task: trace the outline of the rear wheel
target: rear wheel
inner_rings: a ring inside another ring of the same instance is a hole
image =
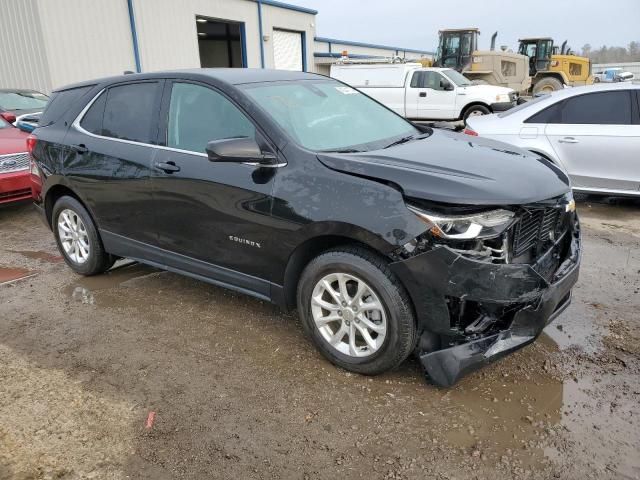
[[[414,348],[416,341],[416,327],[410,300],[404,288],[389,269],[385,260],[363,248],[346,248],[330,251],[317,257],[304,269],[298,286],[297,297],[298,309],[305,332],[311,337],[315,345],[327,359],[336,365],[353,372],[370,375],[380,374],[397,366],[404,361]]]
[[[554,91],[561,90],[563,87],[563,83],[556,78],[552,77],[545,77],[540,80],[534,85],[533,90],[533,94],[535,95],[539,93],[550,93]]]
[[[486,115],[492,113],[487,106],[481,105],[472,105],[466,109],[463,116],[463,120],[466,121],[470,117]]]
[[[115,261],[114,257],[105,252],[100,238],[91,216],[80,202],[71,196],[63,196],[54,204],[52,219],[52,225],[58,248],[66,262],[75,272],[86,276],[102,273],[110,268]]]

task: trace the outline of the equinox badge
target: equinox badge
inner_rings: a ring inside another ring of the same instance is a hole
[[[228,236],[229,240],[239,243],[248,245],[253,247],[260,248],[261,248],[261,244],[258,242],[252,241],[242,238],[230,235]]]

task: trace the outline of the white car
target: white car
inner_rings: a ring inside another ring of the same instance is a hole
[[[569,88],[538,97],[503,113],[468,119],[465,134],[478,135],[512,144],[538,154],[559,166],[569,174],[575,191],[619,195],[640,195],[640,85],[625,83]]]
[[[455,70],[444,68],[424,68],[420,63],[358,64],[332,65],[330,76],[358,89],[406,118],[413,120],[465,120],[469,117],[483,115],[506,110],[516,105],[518,95],[513,89],[490,85],[476,85]]]
[[[594,83],[598,83],[602,82],[607,83],[615,82],[632,81],[634,78],[634,74],[630,72],[626,71],[619,67],[615,67],[613,68],[608,68],[593,74],[594,79]]]

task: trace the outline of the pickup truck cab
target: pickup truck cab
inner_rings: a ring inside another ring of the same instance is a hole
[[[516,105],[517,93],[511,88],[488,85],[476,85],[455,70],[446,68],[426,68],[417,63],[395,64],[332,65],[330,76],[353,86],[406,118],[414,120],[465,120],[471,116],[488,114],[506,110]]]

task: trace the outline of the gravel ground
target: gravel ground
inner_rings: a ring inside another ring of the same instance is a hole
[[[72,273],[60,259],[51,234],[28,205],[0,209],[0,479],[253,478],[483,479],[548,478],[579,479],[640,478],[640,315],[640,202],[589,199],[579,205],[584,231],[583,267],[572,306],[532,345],[464,379],[452,389],[441,389],[425,384],[418,364],[410,359],[396,371],[372,379],[348,373],[327,363],[304,337],[296,317],[269,304],[184,277],[124,261],[100,277],[82,278]]]

